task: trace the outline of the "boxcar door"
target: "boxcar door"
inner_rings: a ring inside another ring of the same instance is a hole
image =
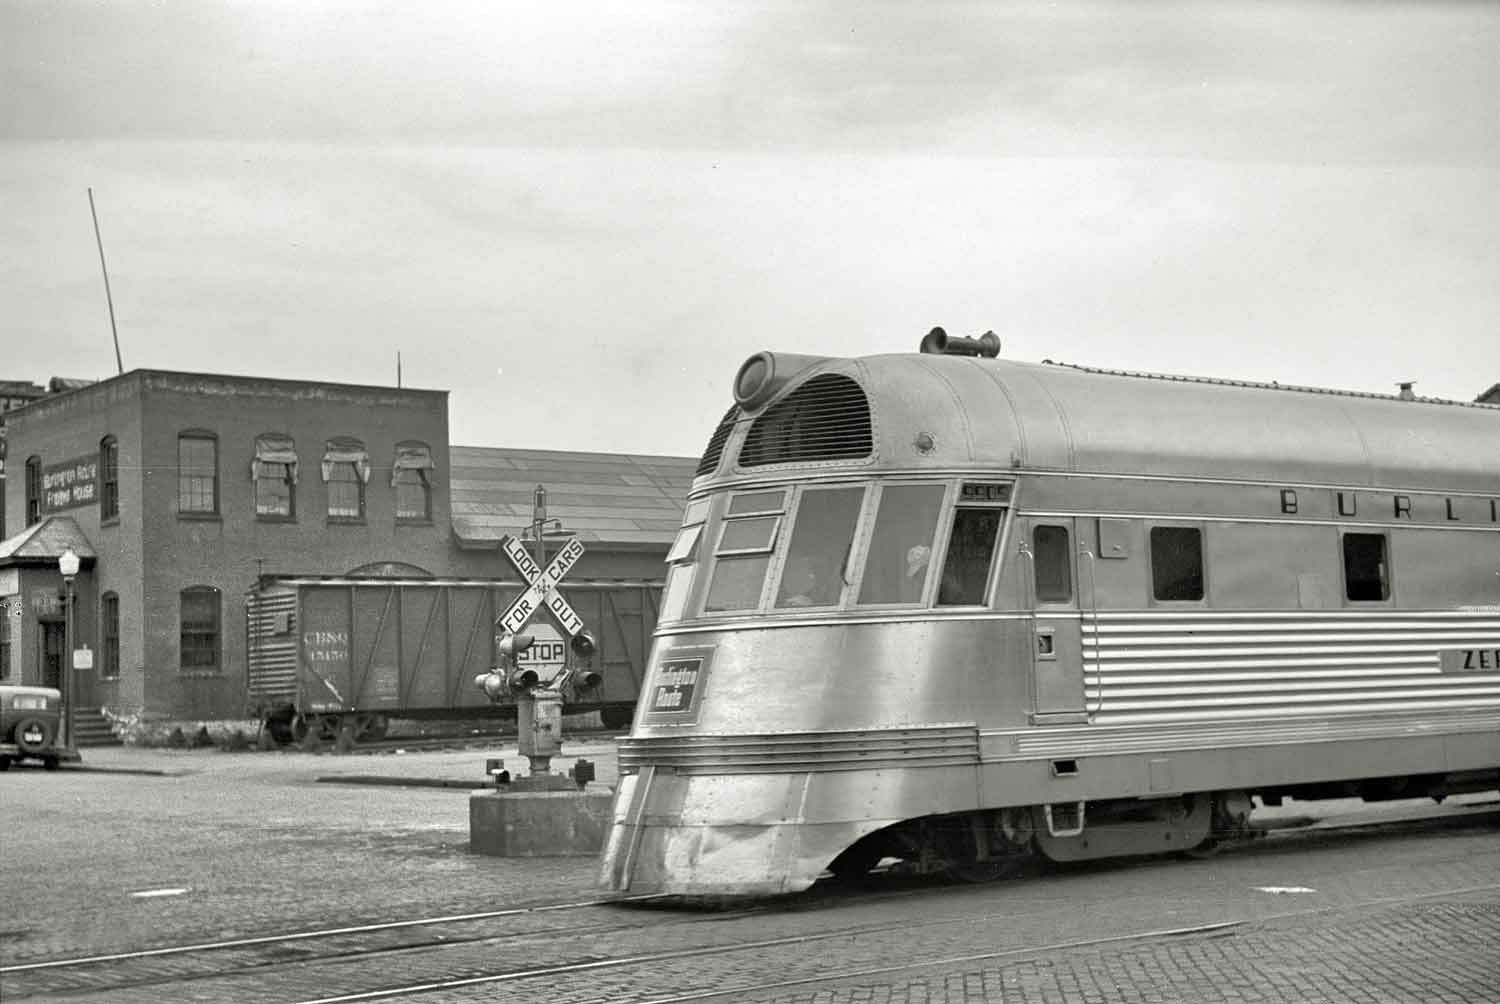
[[[1032,606],[1033,720],[1041,724],[1086,721],[1082,657],[1076,524],[1071,518],[1036,517],[1024,529],[1024,547],[1030,556],[1030,591]]]

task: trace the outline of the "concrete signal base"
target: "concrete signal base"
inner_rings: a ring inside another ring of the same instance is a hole
[[[611,819],[613,792],[608,786],[592,783],[581,789],[573,781],[558,774],[520,779],[499,789],[476,792],[470,796],[470,850],[475,853],[504,857],[593,856],[601,852]]]

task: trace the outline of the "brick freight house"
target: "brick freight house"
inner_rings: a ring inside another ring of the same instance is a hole
[[[263,577],[507,578],[515,574],[496,552],[499,538],[528,524],[535,485],[547,485],[549,512],[590,548],[575,573],[582,578],[660,579],[696,464],[696,459],[449,446],[446,392],[147,370],[37,399],[6,414],[11,479],[4,503],[9,538],[0,543],[0,680],[56,685],[64,659],[61,553],[69,546],[81,559],[74,604],[74,641],[94,651],[94,670],[76,672],[75,706],[186,720],[245,717],[248,646],[245,597]]]

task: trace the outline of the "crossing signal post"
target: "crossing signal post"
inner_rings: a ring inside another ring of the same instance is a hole
[[[549,773],[551,759],[561,751],[563,699],[600,686],[603,676],[591,666],[598,643],[557,587],[582,554],[585,548],[576,537],[568,539],[550,561],[545,561],[544,536],[550,528],[561,530],[557,521],[546,518],[546,489],[537,486],[532,524],[525,535],[535,542],[535,557],[513,535],[502,538],[501,549],[525,582],[522,592],[495,621],[495,667],[474,679],[477,686],[495,703],[513,693],[517,700],[519,752],[530,761],[529,776],[511,779],[501,760],[491,759],[486,766],[498,787],[470,796],[470,848],[478,853],[515,857],[598,854],[610,822],[611,792],[593,784],[593,764],[578,759],[571,778]],[[546,620],[531,623],[542,609],[563,634],[553,631]]]
[[[519,752],[530,761],[529,777],[541,785],[548,776],[551,759],[561,752],[564,695],[590,691],[602,684],[602,674],[590,665],[598,643],[557,587],[585,550],[578,538],[570,537],[547,564],[544,539],[549,527],[560,529],[560,525],[546,516],[546,490],[540,484],[535,491],[533,522],[529,530],[536,552],[533,558],[521,541],[507,534],[501,541],[501,549],[525,582],[525,588],[496,620],[496,667],[474,681],[494,702],[513,692],[517,700]],[[569,637],[566,655],[557,670],[546,677],[537,667],[547,663],[523,664],[523,658],[535,643],[539,631],[523,633],[523,629],[543,609]]]

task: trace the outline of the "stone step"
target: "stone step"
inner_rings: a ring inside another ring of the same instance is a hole
[[[124,745],[114,733],[107,718],[96,708],[78,708],[73,711],[74,748],[82,748]]]

